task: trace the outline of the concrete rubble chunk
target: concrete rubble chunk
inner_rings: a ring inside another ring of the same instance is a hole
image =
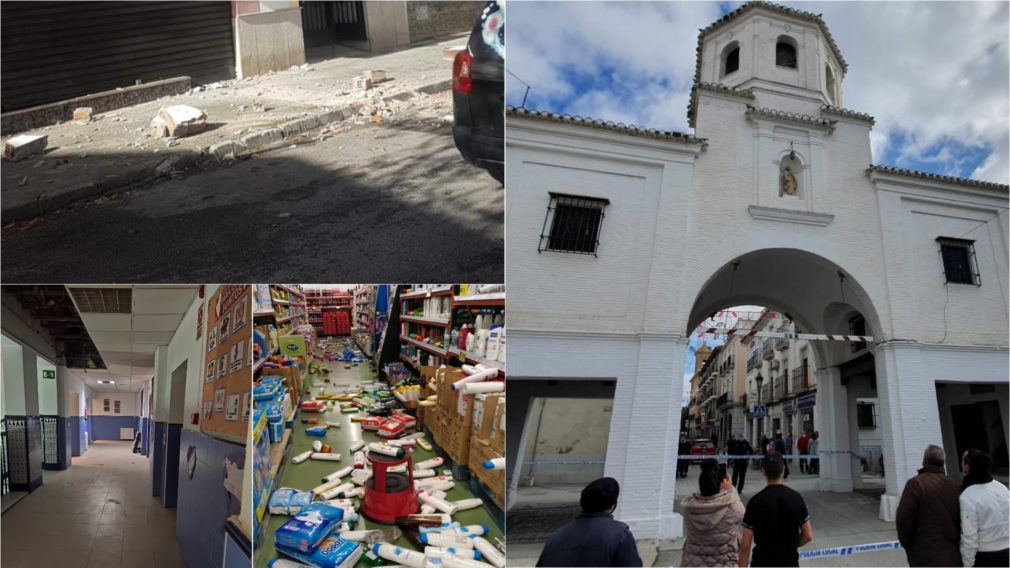
[[[386,81],[386,72],[383,70],[370,70],[368,76],[370,79],[372,84],[379,83]]]
[[[362,75],[354,78],[353,83],[353,90],[359,93],[359,94],[370,89],[372,85],[372,81],[370,77]]]
[[[175,137],[183,137],[198,133],[205,129],[207,116],[203,111],[194,107],[187,105],[174,105],[160,109],[158,116],[166,123],[168,136]]]
[[[4,145],[4,157],[12,161],[17,161],[41,152],[46,149],[48,142],[48,135],[19,135],[8,139]]]
[[[159,138],[164,137],[168,137],[168,130],[167,123],[159,116],[157,116],[152,119],[150,125],[152,132],[152,136]]]
[[[73,115],[73,122],[80,124],[84,124],[88,123],[92,120],[93,108],[91,107],[79,107],[74,110]]]

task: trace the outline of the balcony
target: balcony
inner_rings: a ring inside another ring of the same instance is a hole
[[[766,339],[763,344],[763,349],[762,347],[763,355],[763,359],[769,360],[774,358],[774,353],[772,341],[771,339]]]
[[[769,368],[771,371],[775,371],[779,369],[780,365],[780,361],[776,359],[772,359],[770,363]]]
[[[779,400],[785,397],[786,393],[786,379],[784,375],[779,375],[775,380],[773,384],[773,390],[772,394],[773,400]]]
[[[760,351],[756,351],[748,358],[747,365],[747,370],[748,372],[752,370],[759,365],[761,360],[761,356]]]
[[[785,338],[776,338],[774,344],[776,350],[784,350],[788,349],[789,345],[789,339]]]
[[[807,379],[807,368],[803,365],[793,368],[791,375],[791,392],[798,392],[809,388],[809,383]]]
[[[767,383],[762,385],[761,390],[760,399],[762,403],[767,403],[771,401],[771,385]]]

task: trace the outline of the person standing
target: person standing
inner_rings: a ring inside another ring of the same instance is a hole
[[[686,436],[682,434],[680,440],[678,447],[677,477],[684,478],[687,476],[690,463],[689,459],[683,459],[690,455],[690,449],[691,445],[688,441]]]
[[[901,495],[896,514],[896,527],[900,544],[905,550],[909,566],[961,566],[961,556],[959,545],[961,534],[960,529],[959,484],[945,474],[943,448],[930,444],[924,452],[923,466],[915,477],[908,480]]]
[[[787,445],[782,433],[781,430],[776,430],[773,445],[774,451],[784,456],[788,454]],[[788,462],[784,458],[784,479],[788,479],[790,472]]]
[[[783,484],[784,461],[782,455],[777,452],[766,454],[762,461],[762,470],[766,478],[767,486],[748,500],[742,524],[744,528],[738,559],[738,566],[799,566],[799,549],[813,540],[813,532],[810,517],[801,494]],[[753,559],[751,555],[752,542],[754,546]]]
[[[959,498],[961,528],[960,547],[961,558],[964,566],[1006,567],[1010,565],[1010,548],[1007,543],[1010,539],[1010,492],[1006,486],[992,478],[993,459],[987,453],[976,450],[970,453],[966,472],[973,477],[973,483],[963,490]]]
[[[818,455],[819,449],[819,432],[815,430],[812,434],[811,439],[808,445],[808,448],[810,459],[808,466],[808,473],[815,475],[819,475],[819,459]]]
[[[641,567],[643,563],[638,553],[634,537],[625,523],[614,520],[612,513],[616,508],[620,490],[619,484],[614,478],[604,477],[592,482],[582,490],[580,501],[582,512],[576,519],[553,533],[549,538],[537,562],[536,567]]]
[[[739,495],[742,495],[748,467],[750,462],[749,458],[734,459],[732,464],[733,470],[732,483],[736,488]],[[753,450],[749,442],[745,437],[741,436],[737,442],[735,455],[748,456],[752,454]]]
[[[797,448],[801,457],[799,461],[799,465],[801,473],[807,473],[808,467],[808,460],[804,456],[808,455],[808,447],[810,440],[805,431],[797,441]]]
[[[786,455],[793,455],[793,439],[792,432],[789,430],[785,436],[786,451]],[[792,459],[791,457],[786,459],[786,465],[791,464]]]
[[[738,526],[744,515],[745,509],[726,471],[726,467],[713,458],[707,458],[702,462],[699,480],[699,491],[683,499],[680,508],[684,518],[685,538],[681,563],[685,566],[733,566],[738,557],[739,545]],[[728,444],[736,444],[732,437]]]
[[[973,448],[969,448],[962,453],[961,460],[961,470],[963,474],[961,491],[964,492],[964,490],[978,482],[978,478],[970,472],[970,458],[980,450]]]

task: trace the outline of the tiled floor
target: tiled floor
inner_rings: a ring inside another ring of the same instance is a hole
[[[102,441],[91,445],[83,456],[74,458],[70,469],[56,472],[45,472],[44,484],[0,517],[0,528],[2,539],[2,564],[4,568],[32,568],[42,566],[59,566],[69,568],[156,568],[185,566],[177,544],[175,532],[176,511],[162,507],[159,501],[151,496],[151,482],[147,457],[132,453],[132,442]]]

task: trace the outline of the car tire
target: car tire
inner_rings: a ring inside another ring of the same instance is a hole
[[[503,186],[504,186],[504,164],[489,164],[486,168],[489,174]]]

